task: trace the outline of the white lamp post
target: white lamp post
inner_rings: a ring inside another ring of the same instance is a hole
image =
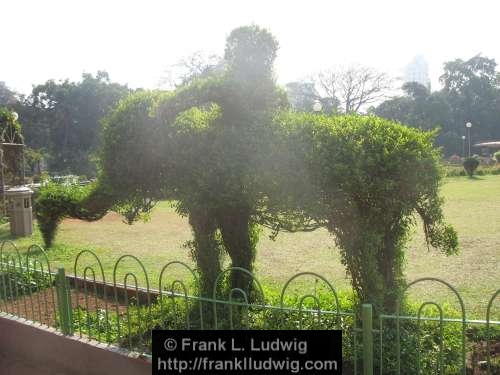
[[[314,104],[313,105],[313,111],[316,112],[320,112],[322,109],[322,105],[320,101],[319,100],[315,100]]]
[[[471,155],[471,143],[470,130],[472,126],[472,124],[471,122],[467,122],[466,124],[468,140],[468,157],[472,156]]]
[[[462,157],[465,158],[465,146],[466,136],[464,135],[462,135]]]

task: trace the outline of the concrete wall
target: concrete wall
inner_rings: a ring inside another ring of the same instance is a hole
[[[112,346],[100,344],[94,341],[65,336],[53,329],[39,326],[33,323],[20,319],[14,318],[5,314],[0,314],[0,374],[5,375],[57,375],[102,375],[106,374],[133,375],[150,375],[152,371],[150,361]]]

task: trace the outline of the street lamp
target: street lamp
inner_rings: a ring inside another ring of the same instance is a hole
[[[466,136],[464,135],[462,135],[462,157],[465,158],[465,146]]]
[[[315,100],[314,104],[313,105],[313,111],[316,112],[320,112],[322,109],[322,105],[320,101],[319,100]]]
[[[466,124],[468,140],[468,157],[472,156],[471,155],[471,143],[470,130],[472,126],[472,124],[471,122],[467,122]]]

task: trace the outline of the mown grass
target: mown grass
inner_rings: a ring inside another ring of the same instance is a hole
[[[421,228],[415,226],[413,238],[408,246],[406,261],[406,274],[409,281],[424,277],[436,277],[445,280],[456,288],[462,297],[469,317],[484,319],[487,302],[500,286],[500,176],[482,176],[472,179],[461,177],[447,178],[442,190],[445,201],[445,213],[447,220],[458,230],[461,247],[460,255],[448,257],[426,246]],[[53,268],[63,266],[72,274],[76,254],[83,249],[90,249],[98,255],[102,263],[107,280],[112,280],[114,263],[122,254],[131,254],[139,258],[148,272],[151,285],[157,287],[159,274],[163,265],[176,259],[193,265],[189,252],[183,245],[192,235],[186,219],[178,216],[168,202],[162,202],[155,208],[150,221],[129,226],[123,223],[118,215],[111,213],[98,222],[89,223],[69,219],[62,222],[54,247],[47,251]],[[262,283],[279,288],[297,272],[312,271],[322,275],[340,290],[349,290],[349,280],[331,236],[324,229],[310,233],[280,234],[275,241],[270,240],[265,231],[259,244],[256,265],[256,274]],[[416,299],[445,301],[453,307],[458,308],[457,300],[451,291],[434,283],[426,282],[412,287],[410,295]],[[117,282],[123,282],[124,275],[131,270],[135,271],[141,284],[145,284],[145,277],[141,275],[140,268],[130,259],[125,259],[116,272]],[[316,287],[315,278],[310,278],[296,281],[292,288],[305,292]],[[31,243],[43,244],[37,229],[33,236],[16,240],[16,244],[24,250]],[[178,267],[168,273],[168,279],[189,277]],[[83,267],[94,262],[88,257],[84,257],[77,273],[82,274]],[[0,239],[9,239],[8,226],[2,226],[0,230]],[[497,301],[494,317],[500,321],[500,305]]]

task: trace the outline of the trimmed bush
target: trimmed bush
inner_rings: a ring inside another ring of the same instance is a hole
[[[51,247],[54,238],[59,224],[65,217],[72,217],[84,220],[95,220],[103,216],[107,211],[107,206],[105,196],[93,184],[82,187],[79,185],[65,185],[49,183],[40,189],[35,202],[36,210],[36,217],[46,248]]]
[[[463,163],[463,166],[465,170],[469,177],[472,177],[474,173],[478,167],[480,163],[479,162],[476,158],[472,157],[468,157]]]
[[[496,159],[497,163],[500,163],[500,151],[496,151],[498,152],[494,153],[494,158]]]

